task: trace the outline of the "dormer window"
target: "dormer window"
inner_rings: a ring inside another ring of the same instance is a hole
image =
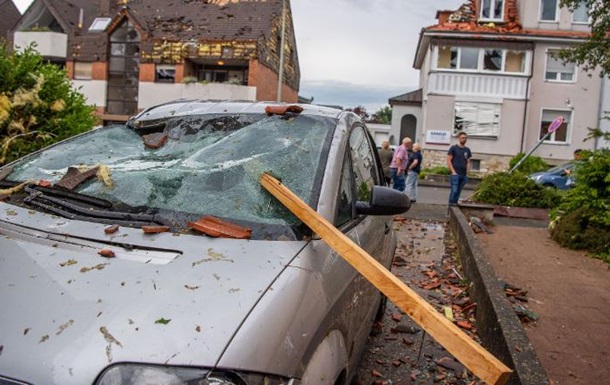
[[[503,21],[504,17],[504,0],[481,0],[481,10],[480,19],[486,21]]]

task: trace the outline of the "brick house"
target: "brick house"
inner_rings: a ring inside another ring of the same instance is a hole
[[[12,0],[0,0],[0,39],[8,39],[9,33],[14,27],[16,22],[21,16],[21,14],[18,9],[15,5]]]
[[[420,70],[420,90],[390,99],[396,112],[393,116],[392,134],[398,140],[402,133],[414,131],[414,140],[423,143],[425,163],[432,165],[444,164],[448,146],[456,141],[455,135],[462,130],[469,134],[469,146],[473,152],[473,169],[486,172],[507,168],[509,160],[519,152],[528,152],[545,135],[552,120],[560,115],[565,121],[534,153],[552,163],[559,163],[572,158],[575,148],[594,149],[600,144],[591,141],[583,142],[588,133],[587,127],[601,127],[603,110],[609,110],[607,78],[601,78],[598,71],[588,73],[572,63],[563,63],[551,56],[552,52],[583,40],[590,33],[588,11],[584,5],[573,12],[559,6],[559,0],[469,0],[456,11],[437,11],[438,24],[422,29],[413,67]]]
[[[149,106],[176,99],[277,100],[280,65],[283,0],[179,0],[172,2],[160,0],[35,0],[13,29],[13,45],[23,47],[35,41],[40,53],[49,60],[65,66],[69,76],[105,119],[121,120]],[[299,65],[289,0],[286,0],[285,33],[282,100],[288,102],[297,102],[300,77]]]

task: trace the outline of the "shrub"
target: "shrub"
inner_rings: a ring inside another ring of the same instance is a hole
[[[577,250],[585,250],[597,254],[607,253],[610,249],[610,226],[606,227],[590,220],[595,215],[586,208],[579,208],[571,212],[561,216],[551,229],[551,238],[564,247]]]
[[[560,197],[560,193],[554,189],[543,187],[538,185],[532,180],[525,175],[519,172],[515,172],[511,174],[505,173],[497,173],[491,174],[485,177],[478,186],[473,198],[477,202],[497,205],[517,207],[542,208],[553,208],[559,203]]]
[[[604,149],[586,154],[590,155],[585,161],[579,162],[575,172],[576,183],[574,187],[566,193],[561,203],[552,214],[552,219],[561,213],[568,214],[582,208],[587,216],[589,221],[598,226],[610,228],[610,150]]]
[[[435,166],[430,168],[422,169],[419,175],[419,178],[422,179],[427,175],[449,175],[451,174],[450,169],[446,166]]]
[[[533,173],[548,170],[549,166],[543,159],[537,156],[530,156],[519,166],[518,171],[524,174],[529,174]],[[509,163],[509,169],[513,170],[511,169],[526,155],[523,153],[519,153],[514,157],[513,157]]]
[[[606,149],[592,152],[587,151],[583,156],[583,161],[579,162],[575,171],[576,185],[564,195],[561,203],[555,210],[551,211],[551,232],[553,239],[561,245],[572,249],[585,250],[610,263],[610,150]]]
[[[55,65],[48,63],[30,46],[19,52],[9,53],[7,42],[0,41],[0,103],[0,165],[74,135],[91,129],[96,122],[94,108],[85,104],[85,98],[73,88],[64,70]]]

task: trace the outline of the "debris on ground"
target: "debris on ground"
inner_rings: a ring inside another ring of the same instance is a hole
[[[505,282],[501,282],[501,287],[505,293],[515,312],[523,324],[529,324],[534,322],[538,320],[540,317],[525,304],[529,301],[527,297],[527,290],[522,289]]]
[[[471,227],[475,233],[479,233],[484,232],[488,234],[493,234],[493,232],[480,218],[473,216],[472,216],[469,223]]]
[[[471,337],[478,341],[475,317],[476,303],[472,302],[467,292],[468,283],[460,273],[461,269],[456,259],[457,247],[451,239],[446,224],[442,223],[408,219],[397,215],[393,220],[393,225],[397,235],[398,243],[392,266],[392,272],[449,319]],[[388,300],[384,316],[381,320],[375,324],[352,385],[392,384],[461,385],[478,385],[483,384],[449,354],[446,350],[413,322],[410,318]]]

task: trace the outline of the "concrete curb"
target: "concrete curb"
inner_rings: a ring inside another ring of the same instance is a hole
[[[471,283],[469,291],[472,299],[477,303],[476,318],[478,333],[484,346],[501,361],[514,370],[507,384],[512,385],[549,385],[549,379],[536,354],[519,320],[501,288],[492,268],[479,245],[474,233],[470,227],[466,218],[459,208],[451,207],[450,211],[449,226],[455,237],[461,262],[465,275]]]

